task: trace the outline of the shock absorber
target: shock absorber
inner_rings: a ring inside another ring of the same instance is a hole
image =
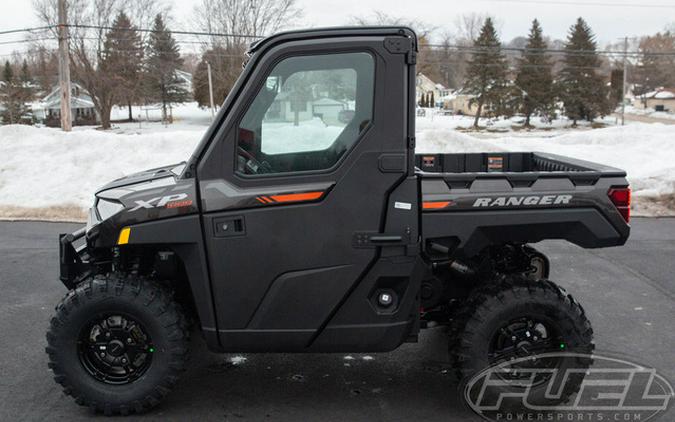
[[[456,259],[446,259],[448,260],[433,261],[432,266],[433,270],[444,268],[450,270],[455,275],[461,278],[473,278],[476,274],[475,270],[461,261]],[[430,243],[430,249],[441,254],[448,256],[450,252],[450,248],[437,243]]]

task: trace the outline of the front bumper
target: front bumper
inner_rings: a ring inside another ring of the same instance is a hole
[[[86,243],[76,249],[73,243],[85,236],[86,232],[86,226],[75,232],[68,234],[59,234],[59,253],[60,273],[59,277],[62,282],[69,290],[74,288],[88,272],[89,266],[86,257]]]

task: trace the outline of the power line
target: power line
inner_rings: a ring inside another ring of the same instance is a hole
[[[25,32],[30,32],[43,30],[47,30],[56,27],[53,25],[48,25],[50,26],[35,27],[29,28],[25,28],[8,30],[0,31],[0,35],[10,34],[14,33]]]
[[[502,46],[496,47],[459,45],[455,44],[423,44],[422,48],[427,47],[434,49],[449,49],[477,54],[490,53],[498,50],[508,52],[518,52],[533,55],[557,54],[582,56],[587,55],[593,55],[627,57],[670,57],[675,56],[675,51],[657,52],[635,51],[588,50],[552,49],[553,48],[535,49],[523,47],[510,47]],[[199,37],[222,37],[258,39],[262,36],[243,34],[192,31],[167,31],[173,35],[179,35]],[[134,31],[148,33],[163,32],[145,28],[116,28],[109,26],[70,24],[64,26],[69,28],[92,29]],[[0,35],[24,32],[40,31],[59,27],[56,25],[0,31]],[[0,44],[17,44],[52,40],[44,37],[36,39],[16,40],[0,42]],[[175,39],[178,44],[208,45],[210,41],[195,41]],[[107,39],[128,40],[122,37],[109,37]],[[504,0],[508,1],[527,2],[534,0]],[[93,39],[98,40],[98,38],[88,37],[82,37],[82,39]]]
[[[480,67],[503,67],[509,70],[525,68],[538,69],[554,69],[556,66],[553,64],[545,65],[521,64],[512,66],[507,63],[481,63]],[[566,69],[591,70],[600,70],[606,67],[602,65],[590,66],[566,65],[561,66]],[[443,64],[448,62],[436,60],[428,60],[423,63],[430,64]]]
[[[259,39],[264,38],[264,36],[245,34],[221,33],[211,32],[170,30],[172,31],[158,31],[153,29],[135,28],[122,28],[107,26],[72,24],[64,25],[69,28],[90,29],[116,30],[141,32],[146,33],[167,33],[181,35],[211,36],[214,37],[223,37],[240,38]]]
[[[662,56],[671,56],[675,55],[675,51],[659,52],[623,51],[601,50],[582,50],[560,49],[534,49],[523,47],[509,47],[501,46],[497,47],[477,46],[471,46],[448,44],[426,44],[421,47],[430,47],[436,49],[448,49],[461,50],[476,53],[492,53],[498,51],[505,51],[518,52],[532,54],[553,54],[576,55],[619,55],[621,56],[625,54],[630,55],[636,55],[643,56],[647,55]]]
[[[548,5],[562,5],[587,6],[614,7],[643,8],[675,8],[675,5],[659,4],[626,3],[615,3],[592,1],[545,1],[545,2],[534,0],[476,0],[478,1],[494,3],[516,3],[535,4],[543,6]]]
[[[0,42],[0,45],[21,44],[26,43],[45,41],[57,41],[56,38],[50,38],[52,37],[48,38],[44,38],[28,39],[18,40],[6,41]]]

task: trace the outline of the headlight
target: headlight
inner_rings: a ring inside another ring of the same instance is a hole
[[[99,216],[101,220],[105,220],[111,217],[124,209],[124,207],[121,203],[99,198],[96,204],[96,209]]]

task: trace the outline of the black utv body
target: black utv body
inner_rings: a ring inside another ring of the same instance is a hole
[[[460,377],[467,377],[499,359],[523,355],[523,341],[530,353],[545,351],[564,343],[570,351],[591,352],[592,331],[579,304],[547,279],[549,259],[527,244],[546,239],[564,239],[587,248],[621,245],[628,239],[629,190],[624,171],[543,153],[415,154],[415,94],[417,37],[412,30],[399,27],[322,29],[282,33],[252,44],[242,74],[193,155],[186,163],[134,174],[99,189],[85,229],[60,237],[60,278],[69,291],[57,309],[47,336],[50,364],[56,379],[77,402],[108,414],[147,410],[168,394],[187,358],[188,321],[195,321],[210,349],[219,352],[359,352],[390,351],[407,341],[415,341],[420,330],[432,322],[451,325],[450,358]],[[539,344],[530,338],[533,331],[541,333]]]

